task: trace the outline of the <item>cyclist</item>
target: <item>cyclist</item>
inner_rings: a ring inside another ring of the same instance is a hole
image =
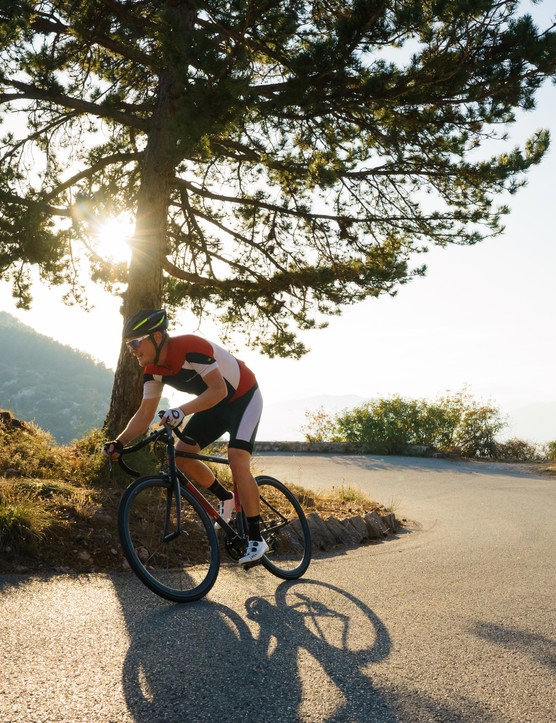
[[[183,428],[190,442],[177,441],[176,451],[198,452],[225,432],[229,432],[228,455],[233,479],[237,485],[241,503],[247,519],[248,533],[248,546],[238,564],[244,564],[258,560],[268,551],[268,546],[260,533],[260,509],[258,488],[250,469],[252,450],[262,410],[262,397],[255,376],[246,365],[220,346],[195,335],[169,336],[168,331],[168,318],[165,309],[140,310],[125,321],[123,337],[129,351],[144,370],[143,385],[143,396],[140,406],[116,439],[105,444],[103,453],[116,460],[125,445],[147,430],[157,410],[165,384],[196,396],[192,400],[165,412],[161,420],[172,428],[178,427],[186,417],[190,417]],[[221,485],[209,467],[200,461],[178,457],[177,464],[186,475],[219,498],[219,513],[227,522],[230,518],[234,507],[232,494]]]

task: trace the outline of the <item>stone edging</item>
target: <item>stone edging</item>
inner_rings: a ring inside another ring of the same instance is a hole
[[[400,527],[393,512],[382,516],[376,510],[363,516],[355,516],[341,520],[331,516],[324,519],[316,512],[309,513],[307,517],[312,537],[313,549],[324,551],[332,549],[338,546],[355,546],[368,541],[381,540],[392,534],[396,534]]]
[[[302,453],[314,453],[359,454],[365,454],[364,446],[356,443],[340,442],[315,442],[287,441],[255,441],[254,453],[261,452],[279,452]]]
[[[312,442],[290,441],[255,441],[254,453],[269,452],[281,452],[315,454],[324,454],[329,453],[347,455],[353,454],[358,455],[365,455],[370,453],[364,444],[345,442]],[[447,456],[451,456],[447,454],[441,455],[438,451],[431,447],[424,445],[409,445],[398,453],[407,456],[430,457]]]
[[[339,546],[355,546],[365,542],[380,540],[397,533],[401,526],[393,513],[381,515],[376,510],[363,516],[358,515],[340,520],[331,515],[324,520],[317,512],[308,513],[307,518],[311,532],[314,550],[327,551]],[[254,453],[263,452],[313,453],[318,454],[330,453],[337,454],[366,454],[363,446],[355,443],[335,442],[265,441],[255,443]],[[295,533],[288,542],[291,546],[296,547]]]

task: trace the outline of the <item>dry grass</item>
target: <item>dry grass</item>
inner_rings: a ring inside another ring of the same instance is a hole
[[[299,486],[288,483],[288,487],[297,496],[306,512],[316,512],[322,517],[333,516],[340,519],[355,515],[363,515],[371,511],[384,509],[381,505],[368,497],[361,489],[355,486],[341,484],[333,487],[329,490],[309,491]]]
[[[57,447],[46,433],[32,425],[11,426],[0,421],[0,572],[31,572],[42,569],[60,571],[96,571],[121,569],[123,560],[117,535],[117,510],[122,491],[131,479],[118,471],[110,477],[106,460],[101,453],[102,436],[98,430],[82,440],[66,447]],[[358,488],[341,484],[328,491],[313,492],[294,485],[288,485],[297,496],[307,513],[315,511],[325,518],[332,515],[340,519],[384,508],[370,499]],[[134,454],[133,465],[145,471],[149,468],[160,469],[160,461]],[[232,484],[229,468],[223,465],[213,465],[213,469],[220,481],[229,489]]]
[[[542,462],[534,466],[534,470],[539,473],[544,475],[551,476],[556,476],[556,461],[551,461],[549,462]]]
[[[10,481],[0,479],[0,549],[6,554],[19,551],[29,553],[35,550],[38,545],[54,522],[54,516],[39,503],[35,494],[22,488]]]

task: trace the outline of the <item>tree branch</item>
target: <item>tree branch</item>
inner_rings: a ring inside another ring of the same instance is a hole
[[[81,37],[74,28],[59,21],[54,21],[36,14],[31,23],[31,28],[37,32],[47,34],[54,33],[60,35],[67,35],[75,38],[79,38],[84,41],[99,45],[105,49],[129,60],[150,67],[155,67],[152,57],[142,51],[124,44],[105,35],[97,33],[93,33],[86,38]]]
[[[175,177],[172,184],[177,187],[183,186],[194,193],[204,198],[240,205],[253,206],[276,212],[285,216],[290,216],[298,218],[309,218],[321,220],[326,220],[338,222],[346,222],[346,216],[342,215],[315,213],[288,208],[251,198],[245,197],[241,198],[214,193],[205,188],[198,187],[183,179]],[[349,221],[353,223],[367,223],[370,221],[384,221],[383,217],[379,215],[370,215],[363,218],[350,218]],[[389,215],[388,220],[397,221],[407,220],[408,216],[393,217]]]
[[[97,117],[109,119],[127,126],[131,126],[143,131],[148,131],[150,125],[148,120],[140,119],[133,115],[113,110],[93,102],[71,97],[61,93],[53,93],[19,81],[5,79],[4,83],[12,86],[21,92],[16,98],[10,96],[10,100],[19,99],[39,100],[73,109],[85,114],[90,114]],[[4,93],[0,97],[0,102],[4,102]]]
[[[203,277],[199,275],[182,270],[167,258],[163,259],[163,269],[172,276],[193,285],[205,288],[213,288],[219,291],[228,291],[236,288],[240,288],[246,290],[252,290],[261,287],[258,283],[235,279],[219,280],[221,279]]]
[[[40,210],[53,216],[71,217],[71,211],[67,208],[58,208],[42,202],[28,199],[0,190],[0,201],[4,201],[8,203],[12,203],[24,206],[28,208]]]
[[[44,196],[44,200],[48,201],[61,193],[61,192],[77,183],[81,180],[92,176],[104,167],[117,163],[126,163],[135,160],[141,160],[144,156],[144,152],[138,152],[134,153],[117,153],[113,155],[102,158],[95,164],[69,178],[50,192]]]

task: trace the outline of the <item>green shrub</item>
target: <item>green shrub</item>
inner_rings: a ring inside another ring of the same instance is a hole
[[[321,407],[313,411],[305,411],[306,424],[302,426],[301,430],[305,435],[306,441],[310,443],[315,442],[324,442],[343,441],[338,439],[337,422],[337,415],[328,413]]]
[[[307,441],[342,441],[362,444],[370,454],[403,454],[412,446],[422,446],[435,449],[443,453],[452,453],[464,456],[492,457],[495,453],[496,445],[495,437],[505,426],[498,409],[491,404],[478,402],[465,390],[458,393],[441,397],[433,402],[420,399],[408,399],[398,396],[387,399],[374,400],[336,415],[328,415],[321,409],[313,414],[304,430]]]
[[[503,442],[497,443],[495,447],[495,458],[501,461],[520,462],[527,462],[536,461],[541,458],[537,445],[517,438],[513,438]]]
[[[370,453],[379,454],[401,454],[407,446],[416,443],[416,434],[420,412],[421,401],[413,400],[407,400],[400,397],[394,397],[370,402],[354,409],[340,414],[337,419],[338,431],[345,441],[363,444]]]
[[[455,422],[453,441],[454,446],[453,451],[467,457],[495,457],[496,443],[496,436],[505,428],[506,424],[501,418],[499,410],[491,404],[477,402],[468,393],[464,391],[451,397],[444,397],[440,403],[448,410]]]
[[[552,461],[556,461],[556,440],[548,442],[545,446],[545,455],[548,460]]]

